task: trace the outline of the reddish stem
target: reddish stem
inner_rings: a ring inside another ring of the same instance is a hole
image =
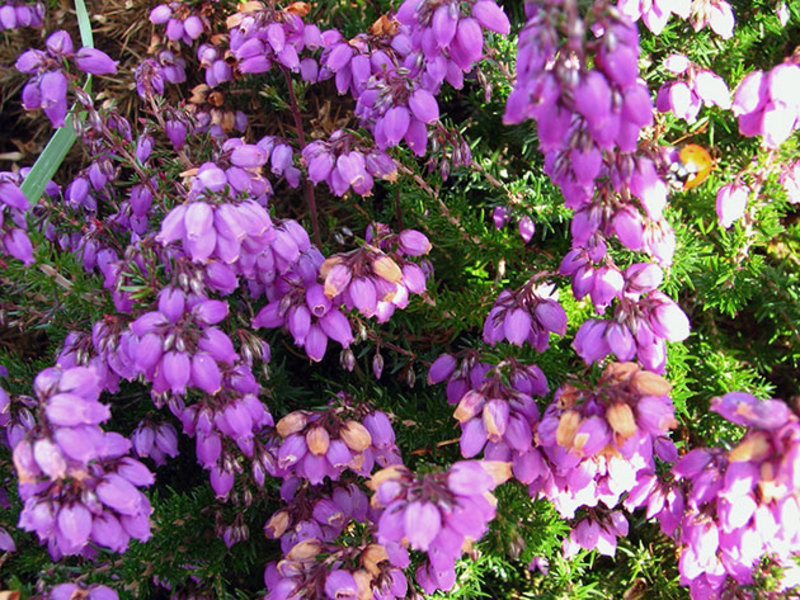
[[[287,68],[282,68],[286,80],[290,102],[291,109],[300,146],[300,150],[304,149],[306,145],[306,141],[299,109],[294,91],[291,77]],[[317,247],[321,249],[322,245],[313,185],[311,181],[306,179],[306,194],[309,212],[311,218],[314,241]]]

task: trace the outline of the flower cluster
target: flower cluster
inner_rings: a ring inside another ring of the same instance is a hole
[[[165,457],[175,458],[178,454],[178,441],[176,429],[169,423],[165,422],[155,423],[148,421],[141,421],[130,437],[135,451],[138,456],[151,458],[159,466],[165,464]]]
[[[282,441],[275,449],[276,454],[274,475],[285,479],[296,476],[306,479],[312,484],[321,484],[326,476],[333,481],[337,480],[345,469],[349,469],[363,476],[368,476],[376,463],[382,467],[400,463],[401,459],[396,445],[394,432],[386,414],[380,411],[369,411],[362,406],[357,408],[353,406],[353,398],[341,392],[331,403],[331,408],[324,411],[295,411],[280,419],[276,425],[276,431]]]
[[[308,144],[301,153],[308,169],[308,178],[316,185],[323,181],[327,183],[333,193],[341,197],[350,189],[361,195],[367,196],[371,194],[375,178],[393,181],[397,178],[397,169],[393,159],[382,150],[366,148],[355,135],[342,130],[337,130],[326,140],[317,140]]]
[[[729,3],[724,0],[621,0],[617,5],[620,11],[633,21],[641,18],[650,31],[657,35],[662,32],[672,13],[682,19],[689,19],[695,31],[698,31],[707,25],[718,35],[726,39],[733,36],[734,16]]]
[[[689,586],[693,598],[719,598],[728,578],[743,586],[753,583],[752,574],[763,555],[769,555],[780,564],[790,567],[800,545],[800,485],[796,471],[796,462],[800,456],[800,421],[781,400],[760,401],[747,393],[733,392],[712,400],[711,408],[729,421],[749,428],[743,438],[730,450],[701,448],[690,451],[673,467],[672,472],[685,491],[685,510],[680,527],[670,532],[680,545],[681,555],[679,563],[682,583]],[[788,578],[784,585],[792,585]]]
[[[55,127],[64,126],[67,113],[67,94],[69,86],[69,76],[65,69],[65,62],[70,61],[77,69],[86,73],[99,75],[116,73],[117,62],[101,51],[94,48],[83,47],[75,51],[69,33],[60,29],[47,37],[45,50],[30,49],[21,54],[14,65],[19,71],[33,76],[26,84],[22,92],[22,104],[28,110],[42,109]]]
[[[343,302],[348,309],[356,308],[365,317],[376,317],[379,323],[387,321],[397,308],[406,308],[410,293],[423,294],[426,288],[426,276],[421,267],[405,258],[406,256],[417,257],[426,255],[432,247],[427,237],[416,230],[408,229],[396,234],[381,235],[378,239],[369,240],[365,246],[349,253],[332,255],[323,264],[320,270],[324,295],[335,304]]]
[[[90,541],[114,551],[122,552],[126,549],[131,537],[144,541],[150,537],[149,516],[153,509],[138,487],[152,484],[154,478],[143,464],[127,456],[132,444],[118,433],[105,432],[98,426],[111,417],[108,407],[98,401],[100,379],[94,370],[85,367],[61,368],[47,368],[36,377],[33,387],[41,405],[41,421],[14,447],[13,458],[19,480],[19,493],[24,502],[19,524],[22,529],[36,532],[42,542],[47,542],[53,558],[86,551]]]
[[[172,41],[180,41],[189,46],[206,31],[210,29],[207,18],[201,14],[192,13],[185,2],[175,1],[168,4],[161,4],[152,9],[148,19],[155,25],[166,25],[165,33],[167,38]]]
[[[281,496],[287,504],[271,516],[264,526],[265,535],[272,539],[280,539],[282,552],[287,553],[298,543],[310,539],[317,539],[325,542],[334,541],[351,521],[363,523],[368,522],[371,510],[367,496],[362,489],[355,484],[338,481],[332,482],[330,491],[297,478],[288,478],[281,487]]]
[[[657,35],[662,32],[672,13],[682,19],[688,19],[690,15],[692,0],[620,0],[617,5],[620,11],[633,21],[642,20],[650,31]]]
[[[800,65],[790,62],[784,62],[767,73],[759,70],[749,73],[736,89],[732,108],[733,112],[738,118],[740,133],[749,137],[761,135],[766,146],[770,148],[776,148],[782,144],[800,124],[800,100],[790,91],[800,84]]]
[[[313,58],[307,57],[301,61],[300,56],[306,49],[314,51],[324,44],[320,29],[316,25],[304,23],[302,17],[308,13],[309,5],[299,2],[294,3],[282,10],[278,10],[273,6],[265,6],[258,2],[250,2],[242,5],[239,12],[228,18],[227,23],[230,30],[229,48],[236,70],[241,73],[253,74],[268,72],[275,64],[292,72],[300,72],[307,81],[315,81],[318,67]],[[229,77],[224,69],[217,66],[217,57],[211,60],[213,74],[210,81],[208,75],[206,80],[208,84],[226,81]]]
[[[618,300],[612,320],[594,319],[585,321],[580,327],[573,343],[574,348],[587,364],[591,364],[612,353],[620,360],[627,361],[637,357],[646,369],[660,373],[664,372],[666,357],[665,341],[683,341],[689,334],[689,320],[682,310],[671,298],[656,290],[662,279],[662,271],[653,263],[634,263],[621,273],[614,267],[602,268],[594,274],[593,301],[603,307],[614,298]]]
[[[733,30],[735,19],[731,6],[726,0],[692,0],[692,12],[690,20],[695,31],[698,31],[707,25],[718,35],[725,39],[730,39],[733,35]]]
[[[539,421],[539,410],[532,396],[544,396],[548,393],[547,381],[542,371],[535,365],[523,365],[512,359],[506,359],[484,375],[480,385],[467,391],[459,401],[453,415],[461,426],[460,449],[463,457],[473,458],[483,451],[486,459],[510,462],[515,477],[526,484],[531,482],[530,471],[538,461],[533,445],[533,433]]]
[[[517,228],[520,235],[526,243],[530,242],[535,232],[535,224],[532,218],[528,215],[522,215],[517,221]],[[505,206],[498,206],[494,208],[492,215],[492,220],[496,229],[500,230],[508,223],[511,218],[511,214],[509,208]]]
[[[29,27],[38,28],[42,26],[45,9],[44,5],[40,1],[33,4],[21,4],[15,0],[11,0],[6,2],[0,9],[0,28],[4,30],[10,30],[25,27]]]
[[[310,359],[318,361],[324,357],[329,339],[334,339],[346,349],[353,340],[351,324],[340,308],[343,304],[349,310],[355,308],[366,317],[375,316],[380,323],[390,319],[395,309],[407,306],[410,293],[424,294],[427,279],[422,268],[403,257],[425,255],[432,246],[424,235],[414,230],[405,230],[399,234],[384,233],[380,238],[346,254],[336,254],[324,260],[316,260],[295,272],[287,271],[277,278],[267,295],[272,299],[253,319],[253,327],[277,328],[285,326],[293,336],[296,344],[304,348]],[[316,250],[315,257],[322,258]]]
[[[730,91],[722,78],[709,70],[702,69],[697,65],[688,60],[684,55],[675,54],[668,57],[663,64],[672,73],[681,77],[679,79],[664,83],[659,89],[656,100],[656,108],[662,112],[672,111],[677,117],[685,120],[689,123],[695,123],[702,103],[708,106],[715,105],[725,110],[731,109]]]
[[[4,252],[20,260],[26,265],[34,264],[33,248],[27,233],[27,225],[26,214],[29,208],[28,200],[13,180],[0,173],[0,245]]]
[[[48,600],[72,600],[78,598],[86,598],[89,600],[118,600],[118,594],[111,588],[107,586],[98,584],[92,584],[87,586],[71,583],[57,584],[52,588],[47,596]]]
[[[142,99],[146,99],[154,95],[160,96],[164,94],[164,82],[178,84],[186,81],[186,61],[169,50],[162,50],[153,58],[148,58],[142,61],[136,69],[135,76],[137,92]]]
[[[532,278],[518,290],[514,292],[507,290],[501,292],[486,319],[483,330],[483,341],[493,346],[499,341],[504,339],[517,346],[522,346],[526,341],[538,351],[543,353],[549,346],[549,337],[551,332],[563,336],[567,326],[567,317],[565,311],[558,302],[558,293],[554,285],[538,283]]]
[[[623,494],[630,491],[637,485],[639,476],[648,475],[654,471],[653,452],[663,460],[674,461],[677,457],[675,446],[666,436],[669,429],[676,425],[672,403],[668,395],[671,387],[663,378],[632,363],[610,363],[593,390],[581,389],[569,384],[563,385],[556,393],[554,402],[547,408],[536,430],[536,438],[547,463],[538,465],[541,470],[530,483],[531,495],[540,494],[548,498],[565,518],[572,518],[578,508],[584,506],[595,507],[601,502],[611,510],[615,507]],[[578,543],[585,538],[578,536]]]
[[[283,560],[277,563],[269,563],[265,571],[265,583],[268,590],[265,600],[280,600],[303,597],[336,600],[363,598],[373,598],[377,600],[393,600],[405,597],[408,591],[408,583],[402,570],[394,567],[388,563],[386,549],[364,538],[360,543],[326,543],[313,537],[300,542],[290,549]]]
[[[453,464],[447,472],[416,475],[403,466],[392,466],[375,473],[369,483],[374,492],[372,503],[384,509],[378,522],[377,541],[384,546],[390,564],[404,569],[409,563],[408,548],[428,553],[428,560],[416,570],[416,579],[426,593],[431,594],[437,589],[450,590],[455,583],[455,562],[472,541],[481,538],[495,514],[495,500],[490,491],[508,479],[511,474],[509,463],[494,461],[461,461]]]

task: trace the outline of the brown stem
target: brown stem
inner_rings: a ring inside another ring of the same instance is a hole
[[[287,68],[282,68],[286,80],[290,102],[291,110],[294,120],[301,152],[305,148],[306,141],[299,109],[294,91],[291,77]],[[313,185],[311,181],[306,178],[306,194],[309,212],[311,218],[314,241],[318,248],[322,248],[322,242],[319,225]]]

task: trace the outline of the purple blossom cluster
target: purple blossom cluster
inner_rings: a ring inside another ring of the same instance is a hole
[[[64,68],[67,60],[82,72],[97,75],[116,73],[117,62],[113,60],[105,53],[95,48],[83,47],[75,51],[72,40],[66,31],[58,30],[46,39],[45,50],[29,49],[20,55],[15,64],[16,70],[33,76],[25,85],[22,92],[22,104],[28,110],[42,108],[54,127],[64,126],[67,113],[67,96],[70,80],[69,75]]]
[[[554,160],[570,171],[555,179],[561,186],[561,179],[569,180],[576,190],[594,181],[602,169],[602,152],[618,148],[625,153],[635,151],[640,129],[652,122],[652,104],[646,86],[638,77],[638,33],[632,23],[618,12],[608,11],[599,15],[590,29],[575,15],[570,16],[574,23],[562,25],[569,30],[563,33],[553,24],[559,22],[549,13],[561,10],[556,3],[526,3],[527,24],[520,34],[520,45],[517,61],[517,82],[507,102],[504,120],[508,123],[517,123],[533,117],[537,122],[541,149],[548,154],[553,151],[569,156],[572,160]],[[595,69],[586,67],[587,50],[583,30],[604,33],[591,43],[598,48]],[[565,197],[571,196],[565,188]],[[621,99],[612,103],[614,97]]]
[[[426,275],[420,266],[404,257],[426,255],[431,246],[426,236],[415,230],[405,230],[398,234],[384,233],[378,238],[349,253],[339,254],[306,265],[301,272],[282,274],[267,295],[271,300],[257,315],[252,323],[254,327],[285,327],[312,360],[319,361],[324,357],[329,339],[334,339],[346,349],[353,340],[351,326],[341,307],[349,311],[355,308],[366,317],[376,317],[379,323],[390,319],[395,309],[407,307],[410,293],[423,294],[426,287]],[[322,258],[316,250],[315,256]]]
[[[724,0],[620,0],[616,7],[633,22],[641,18],[650,31],[657,35],[662,32],[672,14],[679,18],[690,21],[695,31],[699,31],[707,25],[718,35],[725,39],[733,37],[734,15],[728,2]]]
[[[715,105],[722,109],[727,110],[731,108],[730,92],[724,80],[712,71],[701,68],[683,55],[673,54],[665,59],[664,64],[667,70],[680,78],[664,83],[659,89],[656,100],[656,108],[662,112],[672,111],[676,117],[683,119],[689,123],[695,123],[702,104],[708,106]]]
[[[350,189],[359,195],[370,196],[376,178],[395,182],[397,175],[397,170],[394,160],[382,150],[366,147],[356,135],[342,130],[337,130],[326,140],[317,140],[308,144],[301,153],[308,169],[308,177],[316,186],[324,180],[335,195],[342,196]]]
[[[295,3],[282,10],[256,2],[241,4],[240,11],[228,18],[227,22],[230,36],[229,49],[236,71],[243,74],[254,74],[267,72],[275,65],[293,72],[299,72],[306,81],[316,81],[318,66],[312,57],[299,58],[307,50],[314,51],[324,45],[322,34],[316,25],[304,23],[302,18],[309,11],[299,3]],[[204,50],[211,74],[206,74],[206,82],[212,87],[232,78],[231,69],[226,69],[219,64],[220,56],[215,56],[207,46]]]
[[[310,539],[332,542],[341,535],[347,525],[353,521],[364,523],[372,520],[374,509],[370,507],[368,497],[358,485],[341,481],[332,482],[330,491],[297,478],[292,477],[285,480],[281,488],[281,497],[287,504],[271,516],[264,526],[265,535],[272,539],[280,539],[282,553],[287,554],[297,543]]]
[[[45,12],[44,4],[40,2],[36,2],[32,4],[22,3],[16,0],[11,0],[5,2],[0,8],[0,29],[5,30],[11,30],[26,27],[38,28],[42,26]]]
[[[155,25],[166,25],[165,34],[169,41],[180,41],[189,46],[205,32],[211,28],[207,18],[201,13],[193,12],[186,2],[175,1],[167,4],[160,4],[152,9],[149,15],[149,21]]]
[[[321,484],[326,478],[336,482],[346,468],[366,478],[371,473],[376,463],[382,467],[402,463],[395,441],[395,435],[387,415],[380,411],[368,411],[362,407],[354,407],[353,398],[341,392],[331,403],[331,407],[324,411],[295,411],[282,418],[276,425],[276,431],[281,439],[280,445],[274,447],[274,476],[296,481],[300,478],[306,479],[313,485]]]
[[[536,430],[536,435],[542,458],[537,476],[531,479],[529,488],[532,495],[541,495],[550,499],[563,517],[572,518],[579,507],[596,507],[600,503],[613,510],[623,494],[635,488],[639,478],[654,472],[654,453],[663,460],[671,462],[677,459],[677,450],[667,436],[668,430],[676,426],[672,403],[668,395],[671,387],[661,376],[641,369],[633,363],[609,363],[594,389],[581,389],[567,383],[557,390],[554,401],[546,410]],[[576,533],[579,542],[584,538]]]
[[[154,7],[149,20],[165,27],[168,43],[138,67],[135,84],[165,131],[145,131],[134,140],[129,122],[92,112],[79,132],[89,143],[93,161],[65,188],[64,205],[88,219],[80,234],[45,225],[45,235],[65,248],[79,248],[86,270],[98,269],[118,311],[95,323],[91,335],[70,333],[55,368],[42,371],[33,385],[38,399],[14,399],[0,389],[0,422],[12,447],[24,505],[19,525],[48,542],[52,556],[95,552],[90,543],[123,552],[131,539],[148,539],[150,504],[140,489],[154,478],[129,452],[161,464],[179,453],[176,427],[148,415],[127,439],[99,428],[111,415],[98,394],[119,391],[120,379],[146,383],[156,408],[167,406],[189,436],[219,498],[229,498],[248,458],[253,482],[263,488],[267,475],[280,478],[283,506],[264,525],[267,537],[279,539],[284,558],[266,567],[267,598],[394,599],[408,594],[409,549],[427,553],[415,576],[425,593],[454,588],[456,561],[484,534],[497,509],[492,489],[513,476],[576,522],[563,548],[569,557],[582,548],[613,556],[618,537],[628,535],[628,522],[617,506],[646,508],[681,545],[681,572],[694,597],[718,597],[725,586],[751,584],[753,568],[763,554],[786,565],[800,545],[800,487],[792,470],[800,455],[799,420],[781,403],[731,393],[711,405],[720,415],[751,429],[733,450],[692,450],[673,469],[674,481],[660,484],[653,459],[678,460],[667,431],[676,425],[665,372],[666,342],[688,337],[688,318],[674,301],[659,291],[663,270],[649,261],[618,268],[606,250],[609,237],[667,267],[672,263],[675,235],[663,217],[668,191],[652,152],[638,148],[640,131],[653,123],[650,94],[638,71],[639,41],[635,18],[658,32],[672,13],[727,36],[734,19],[724,0],[622,1],[617,8],[600,3],[582,19],[555,0],[525,3],[528,23],[521,34],[516,85],[507,105],[506,122],[536,119],[546,168],[575,212],[571,228],[573,247],[560,266],[578,300],[588,296],[600,316],[613,305],[613,317],[583,322],[573,345],[588,366],[613,353],[621,363],[609,363],[595,386],[563,384],[542,417],[533,398],[549,391],[540,368],[507,358],[492,366],[476,351],[441,355],[430,368],[429,383],[447,381],[447,397],[461,428],[460,449],[465,459],[444,472],[416,474],[403,466],[389,416],[341,392],[326,410],[294,410],[274,425],[252,368],[257,358],[269,362],[269,346],[244,328],[228,334],[230,308],[242,299],[217,300],[247,286],[251,298],[267,297],[251,327],[284,328],[314,362],[323,359],[330,338],[338,342],[351,370],[353,333],[347,311],[384,323],[415,294],[425,294],[430,263],[411,261],[431,251],[429,237],[411,228],[393,234],[384,224],[371,225],[360,248],[326,258],[297,221],[272,219],[266,209],[273,189],[264,169],[296,189],[306,168],[310,183],[326,182],[336,196],[371,194],[376,178],[395,182],[399,166],[385,150],[404,142],[418,157],[438,147],[448,139],[436,97],[445,81],[458,89],[484,53],[484,29],[507,36],[510,22],[494,0],[404,0],[393,20],[382,16],[368,33],[350,39],[302,21],[311,7],[299,1],[284,9],[245,1],[228,21],[229,36],[214,36],[196,49],[207,83],[195,88],[185,111],[160,106],[165,82],[182,83],[188,78],[178,42],[190,45],[211,29],[207,16],[178,1]],[[356,100],[355,115],[375,140],[341,129],[306,145],[297,113],[297,142],[270,135],[253,144],[225,136],[247,124],[244,114],[224,111],[221,84],[275,68],[284,72],[293,95],[292,72],[311,84],[328,80]],[[533,277],[516,291],[503,290],[484,323],[483,340],[548,350],[550,333],[564,335],[568,324],[555,287]],[[90,74],[113,73],[117,63],[93,48],[74,49],[64,31],[49,36],[45,51],[29,50],[18,58],[17,69],[33,76],[22,93],[26,109],[42,108],[55,125],[64,123],[70,76],[65,61]],[[761,134],[770,148],[782,143],[797,125],[800,104],[785,92],[800,80],[797,64],[785,63],[768,74],[753,73],[740,85],[733,107],[745,135]],[[663,86],[656,106],[693,122],[702,102],[728,108],[731,100],[723,80],[680,57],[671,57],[666,67],[682,79]],[[0,181],[2,248],[27,264],[34,262],[24,220],[29,203],[10,178]],[[744,212],[747,188],[736,183],[719,190],[718,213],[728,225]],[[164,186],[158,138],[166,135],[184,166],[183,181]],[[66,584],[53,588],[52,598],[117,599],[109,587]],[[447,165],[470,163],[469,146],[459,137]],[[123,192],[117,154],[128,160],[136,182]],[[798,196],[796,163],[781,180],[792,201]],[[241,519],[221,534],[228,546],[243,537]],[[518,221],[520,235],[529,243],[536,227],[527,215]],[[372,502],[355,481],[371,476]],[[0,548],[13,548],[13,539],[0,528]],[[192,146],[207,132],[211,139],[201,153]],[[502,206],[493,217],[504,226],[508,213]],[[384,361],[378,352],[373,368],[379,378]],[[8,5],[0,9],[0,26],[8,23]]]
[[[501,363],[485,375],[483,384],[476,389],[469,390],[458,403],[453,416],[461,425],[460,451],[465,458],[473,458],[483,451],[485,459],[511,462],[515,477],[523,481],[529,468],[533,443],[533,433],[539,421],[539,410],[532,396],[545,396],[548,391],[546,379],[543,372],[535,365],[524,365],[508,360],[507,364]],[[504,376],[511,382],[510,386],[503,382]]]
[[[740,133],[749,137],[761,135],[764,143],[768,148],[776,148],[782,144],[800,124],[800,103],[795,95],[790,91],[800,84],[800,65],[788,60],[766,73],[759,70],[752,72],[745,77],[735,91],[732,109],[738,120]]]
[[[578,284],[575,294],[579,299],[590,292],[598,312],[602,312],[612,299],[617,300],[612,320],[591,319],[584,322],[577,332],[573,345],[576,351],[587,364],[593,364],[613,352],[620,361],[628,361],[636,357],[646,369],[660,373],[664,372],[666,361],[666,341],[683,341],[689,334],[689,321],[682,309],[670,298],[657,290],[663,278],[662,269],[651,263],[633,263],[622,273],[612,264],[593,272],[582,267],[576,267],[583,258],[574,250],[562,262],[562,271],[573,274],[573,289]],[[591,278],[588,285],[581,285],[576,273],[582,268]]]
[[[265,600],[286,600],[303,597],[336,600],[363,598],[373,598],[377,600],[392,600],[405,597],[408,591],[408,582],[403,571],[388,564],[386,550],[381,546],[366,540],[360,543],[337,544],[311,538],[302,541],[293,546],[281,561],[268,564],[265,573],[265,581],[268,592]]]
[[[407,548],[427,552],[427,561],[416,569],[416,581],[428,595],[439,589],[447,591],[455,585],[455,562],[473,541],[482,537],[495,514],[496,501],[491,491],[511,476],[509,462],[485,461],[457,461],[446,472],[415,475],[403,466],[397,465],[386,468],[373,474],[370,485],[374,492],[372,504],[384,508],[378,523],[377,540],[384,548],[390,564],[405,569],[410,561]]]
[[[144,541],[150,537],[149,515],[152,511],[149,501],[139,488],[153,483],[153,476],[144,465],[128,456],[132,444],[118,433],[103,431],[99,425],[110,418],[109,408],[98,401],[101,380],[93,369],[84,367],[61,368],[55,367],[41,371],[34,381],[34,389],[40,405],[39,421],[13,449],[13,458],[19,481],[19,492],[24,504],[19,523],[22,529],[36,532],[41,542],[47,542],[50,553],[56,559],[65,555],[90,552],[89,542],[122,553],[132,538]]]
[[[558,302],[558,293],[554,285],[537,283],[536,279],[531,277],[520,289],[513,292],[505,290],[500,293],[484,324],[483,333],[484,342],[493,345],[504,339],[517,346],[522,346],[526,341],[538,351],[543,353],[549,346],[549,337],[551,332],[560,335],[564,335],[567,327],[567,317],[565,311]]]
[[[186,81],[186,61],[169,50],[162,50],[153,58],[148,58],[142,61],[136,69],[135,76],[137,93],[143,100],[153,96],[163,96],[166,82],[173,84],[178,84]]]
[[[800,544],[800,482],[797,475],[796,465],[800,452],[800,422],[785,403],[779,400],[760,401],[748,393],[732,392],[712,400],[711,409],[730,421],[747,428],[745,434],[730,451],[719,448],[697,448],[684,455],[671,470],[682,492],[680,521],[668,520],[665,532],[674,537],[680,548],[681,583],[689,586],[692,598],[723,598],[723,591],[733,586],[745,586],[753,583],[753,574],[763,556],[769,556],[775,563],[789,568],[782,584],[784,590],[797,584],[800,571],[794,563]],[[651,494],[663,498],[663,489]]]
[[[536,230],[534,220],[528,215],[523,215],[517,221],[517,226],[518,232],[526,244],[530,242]],[[492,218],[495,228],[499,230],[503,228],[511,220],[512,216],[509,207],[505,206],[498,206],[493,209]]]
[[[18,259],[28,266],[34,263],[33,248],[27,233],[27,223],[26,214],[30,206],[27,199],[12,178],[6,177],[4,173],[0,173],[0,244],[4,253]]]
[[[172,424],[165,422],[155,423],[151,421],[141,421],[137,427],[131,435],[131,440],[134,450],[139,457],[149,457],[159,466],[165,465],[166,457],[175,458],[179,453],[177,432]]]
[[[82,585],[72,583],[57,584],[52,588],[47,596],[48,600],[72,600],[78,598],[86,598],[89,600],[118,600],[118,594],[111,588],[107,586],[98,584]]]

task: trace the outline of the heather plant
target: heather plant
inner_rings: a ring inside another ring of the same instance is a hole
[[[397,598],[792,598],[800,586],[800,286],[800,218],[798,6],[771,1],[379,0],[374,2],[176,1],[57,5],[10,0],[0,10],[7,64],[5,114],[19,119],[33,139],[1,157],[11,163],[0,174],[0,476],[0,595],[60,600],[138,598],[392,599]]]

